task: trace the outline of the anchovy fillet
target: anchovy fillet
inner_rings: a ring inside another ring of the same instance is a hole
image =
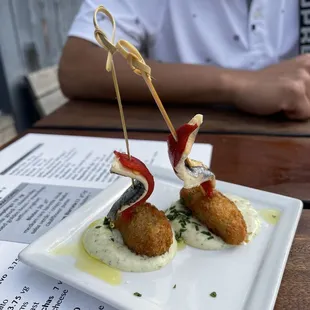
[[[143,183],[137,180],[134,180],[134,186],[131,185],[112,206],[107,216],[109,218],[114,221],[116,219],[118,211],[124,206],[129,206],[133,204],[141,198],[146,191],[146,189]]]
[[[215,179],[215,175],[214,174],[209,168],[202,164],[199,166],[190,167],[186,164],[185,164],[188,174],[195,178],[198,178],[199,176],[203,176],[203,179],[206,180],[213,180]]]

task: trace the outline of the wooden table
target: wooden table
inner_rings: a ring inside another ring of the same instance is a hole
[[[310,139],[306,138],[272,137],[258,136],[228,135],[199,134],[196,141],[202,143],[210,143],[214,146],[212,158],[211,167],[218,179],[229,182],[265,190],[294,197],[302,200],[307,203],[310,202],[310,162],[309,158],[310,150]],[[87,131],[75,130],[56,130],[35,128],[30,131],[35,132],[66,134],[81,135],[101,137],[114,137],[123,138],[122,132]],[[166,140],[168,134],[162,133],[153,133],[131,132],[130,138],[135,139],[158,140]]]
[[[259,117],[243,113],[234,109],[221,106],[212,105],[207,108],[193,105],[189,107],[171,105],[166,107],[169,114],[175,127],[177,127],[189,121],[191,117],[198,113],[203,114],[205,121],[199,132],[214,133],[263,135],[284,136],[299,136],[310,137],[310,122],[295,122],[289,121],[279,115],[272,117]],[[118,107],[116,102],[77,102],[71,101],[50,115],[41,120],[36,123],[35,127],[49,129],[80,129],[96,131],[121,130],[121,125],[119,116]],[[124,105],[125,114],[128,128],[131,131],[156,132],[169,132],[155,104],[148,104]]]
[[[197,141],[213,144],[214,148],[211,167],[216,174],[218,179],[263,189],[270,189],[275,192],[286,194],[309,200],[310,172],[310,163],[308,159],[310,152],[310,139],[302,138],[267,137],[261,136],[244,136],[200,134]],[[287,264],[275,307],[276,310],[294,309],[309,310],[310,304],[310,210],[303,210],[301,218]],[[36,133],[64,134],[103,137],[123,137],[121,132],[113,132],[70,130],[51,130],[35,128],[30,131]],[[142,139],[165,140],[167,135],[163,133],[146,133],[136,132],[130,134],[130,138]]]

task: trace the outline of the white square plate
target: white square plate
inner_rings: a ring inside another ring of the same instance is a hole
[[[217,251],[205,251],[188,247],[178,252],[172,263],[158,271],[146,273],[130,273],[122,272],[122,284],[114,286],[77,269],[73,260],[68,260],[68,257],[53,254],[54,249],[65,244],[71,244],[80,240],[82,234],[91,222],[106,215],[113,202],[117,199],[130,184],[130,180],[121,178],[88,203],[83,206],[21,252],[20,257],[21,261],[47,274],[99,299],[119,309],[143,310],[162,309],[177,310],[186,309],[203,310],[207,309],[240,310],[263,310],[273,309],[287,259],[302,210],[302,202],[295,199],[240,186],[218,181],[217,186],[219,190],[225,193],[231,193],[248,199],[257,210],[264,208],[279,209],[281,213],[280,221],[274,226],[264,223],[258,236],[249,245]],[[179,193],[182,183],[168,170],[153,167],[151,170],[155,178],[156,186],[153,194],[149,200],[160,209],[166,209],[179,197]],[[143,296],[139,298],[132,294],[139,291]],[[217,294],[216,299],[209,296],[214,290]]]

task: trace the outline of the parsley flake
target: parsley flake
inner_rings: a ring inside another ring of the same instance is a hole
[[[176,219],[177,215],[175,214],[171,215],[173,214],[168,214],[167,217],[169,221],[174,221],[172,220]]]
[[[173,287],[173,289],[176,289],[176,283]]]
[[[211,294],[210,292],[210,296],[214,298],[218,297],[217,296],[217,293],[216,292],[212,292]]]
[[[206,235],[210,237],[212,236],[210,232],[205,231],[201,231],[201,233]]]
[[[143,295],[138,292],[135,292],[133,295],[137,297],[141,297]]]

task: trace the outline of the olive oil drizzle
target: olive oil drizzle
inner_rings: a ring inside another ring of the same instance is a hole
[[[87,273],[91,275],[112,285],[117,285],[121,284],[121,272],[118,270],[113,268],[90,256],[85,250],[81,242],[71,244],[61,245],[53,249],[51,253],[58,256],[72,256],[75,260],[75,267],[79,270],[83,272]]]

